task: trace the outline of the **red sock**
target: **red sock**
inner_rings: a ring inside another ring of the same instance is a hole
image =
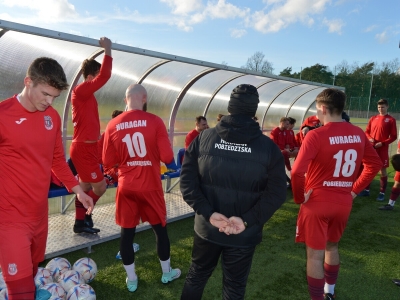
[[[35,297],[35,288],[34,281],[32,276],[29,276],[18,280],[10,281],[6,281],[8,295],[8,299],[11,300],[34,299]]]
[[[381,193],[385,193],[387,185],[388,178],[386,175],[385,177],[381,177],[380,180],[380,191]]]
[[[77,199],[75,201],[76,214],[75,219],[78,220],[84,220],[86,213],[87,210],[86,209],[81,202]],[[92,191],[94,190],[91,190],[88,192],[85,193],[90,196],[93,200],[93,203],[96,204],[96,203],[99,199],[101,197],[97,195]]]
[[[390,200],[396,201],[400,194],[400,188],[396,188],[394,186],[391,190]]]
[[[325,279],[318,279],[307,276],[308,287],[309,293],[310,295],[312,300],[324,300],[324,291]]]
[[[336,283],[339,271],[340,265],[330,265],[326,263],[324,263],[324,268],[325,282],[331,285]]]

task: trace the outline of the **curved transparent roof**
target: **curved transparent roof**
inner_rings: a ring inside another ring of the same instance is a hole
[[[116,109],[122,110],[126,107],[123,99],[128,86],[133,83],[141,83],[148,91],[148,111],[161,117],[164,121],[175,149],[182,147],[185,134],[194,128],[195,116],[206,115],[210,126],[215,126],[217,114],[226,114],[231,91],[239,84],[251,84],[259,88],[260,102],[256,115],[265,132],[278,125],[281,116],[290,116],[296,118],[298,127],[304,118],[315,113],[314,101],[317,94],[325,88],[331,86],[271,75],[266,76],[260,73],[163,53],[113,43],[112,47],[113,65],[112,77],[105,86],[96,93],[102,131],[111,117],[112,111]],[[102,50],[98,44],[98,40],[0,20],[0,99],[5,99],[22,91],[24,78],[28,67],[35,58],[45,56],[56,59],[64,69],[68,82],[72,85],[69,90],[63,92],[53,105],[63,117],[63,130],[64,146],[70,145],[66,141],[72,136],[72,125],[70,107],[70,90],[83,79],[80,75],[80,65],[84,59],[94,58],[101,63],[103,57]]]

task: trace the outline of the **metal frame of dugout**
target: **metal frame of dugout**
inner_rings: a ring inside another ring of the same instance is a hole
[[[260,97],[260,101],[256,115],[259,121],[261,130],[266,134],[276,126],[282,116],[290,116],[296,119],[298,127],[306,117],[316,113],[313,106],[316,95],[325,88],[333,86],[318,83],[261,73],[214,63],[113,43],[112,48],[113,64],[112,77],[103,88],[96,93],[102,131],[111,118],[111,112],[115,109],[124,110],[125,106],[123,101],[125,90],[132,83],[141,83],[148,92],[148,110],[162,118],[168,131],[170,141],[175,153],[183,146],[185,136],[194,126],[194,118],[198,115],[205,115],[211,128],[215,124],[218,113],[227,114],[227,105],[230,93],[235,86],[244,83],[251,84],[257,87]],[[80,66],[83,59],[92,58],[101,61],[104,51],[99,48],[97,39],[89,38],[20,24],[0,19],[0,99],[5,99],[21,91],[23,87],[23,80],[28,65],[37,57],[46,56],[56,59],[63,67],[68,80],[71,84],[69,91],[64,91],[53,105],[62,117],[62,133],[64,150],[69,149],[72,137],[72,123],[70,111],[71,94],[73,87],[81,82]],[[59,203],[61,215],[50,216],[50,222],[57,217],[68,217],[66,198],[63,194]],[[165,194],[168,206],[169,197],[175,195],[173,190]],[[115,235],[115,231],[107,237],[99,236],[103,242]],[[71,235],[71,228],[67,228],[67,233],[60,234],[64,238]],[[74,223],[64,219],[61,226]],[[99,242],[94,236],[86,238],[93,239],[92,244]],[[168,187],[172,178],[166,178]],[[51,225],[49,232],[50,236],[53,230]],[[56,249],[51,256],[59,253]],[[188,215],[184,208],[182,214]],[[186,205],[180,197],[180,203]],[[98,217],[94,215],[95,223]]]

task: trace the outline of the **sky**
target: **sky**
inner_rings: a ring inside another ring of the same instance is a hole
[[[277,75],[285,68],[291,67],[294,73],[318,63],[327,66],[334,72],[335,66],[343,62],[362,64],[373,61],[379,64],[400,58],[400,0],[250,0],[124,0],[0,0],[0,19],[28,25],[97,39],[105,35],[115,43],[216,63],[225,63],[233,67],[242,67],[250,56],[259,50],[274,67],[273,73]]]

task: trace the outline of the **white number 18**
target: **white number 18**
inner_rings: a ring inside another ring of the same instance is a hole
[[[354,149],[350,149],[345,152],[343,165],[342,166],[343,154],[343,150],[341,150],[333,156],[336,160],[335,170],[333,176],[335,177],[339,177],[340,173],[345,177],[350,177],[354,172],[356,165],[357,153]]]

